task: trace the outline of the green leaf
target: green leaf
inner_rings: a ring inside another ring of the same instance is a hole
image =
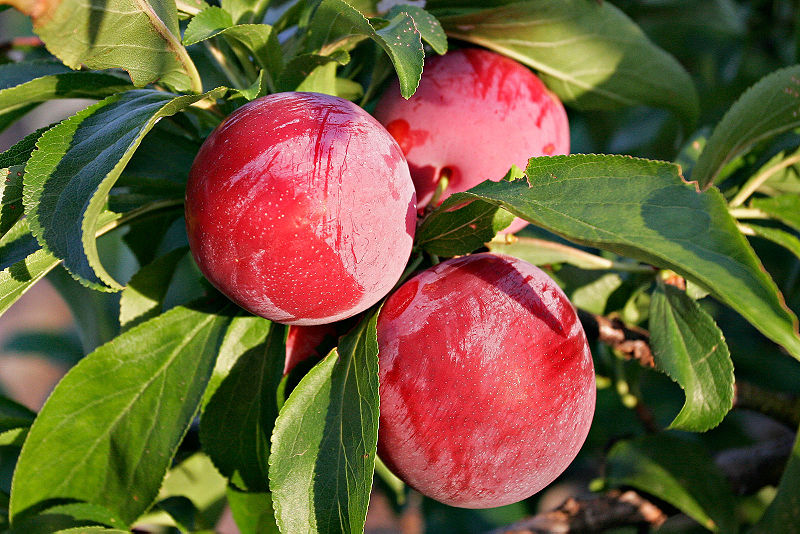
[[[400,13],[387,22],[380,19],[375,20],[382,26],[378,29],[357,10],[342,0],[322,0],[313,17],[308,31],[309,45],[312,50],[318,50],[348,35],[367,36],[374,40],[390,57],[399,77],[401,92],[405,98],[409,98],[415,91],[421,78],[424,55],[424,51],[419,30],[415,26],[414,19],[406,13]]]
[[[700,192],[682,180],[676,165],[621,156],[573,155],[531,158],[526,171],[529,180],[494,182],[486,181],[466,192],[452,195],[465,201],[476,198],[496,203],[512,213],[576,243],[606,250],[675,271],[706,289],[719,300],[738,312],[765,335],[788,350],[795,358],[800,359],[800,339],[797,332],[797,319],[785,305],[774,282],[762,268],[757,257],[729,214],[724,199],[716,189]]]
[[[29,256],[5,269],[0,272],[0,316],[6,312],[12,304],[37,282],[59,264],[60,260],[41,248]]]
[[[267,70],[273,77],[282,71],[282,52],[276,35],[271,26],[263,24],[245,24],[235,25],[231,15],[223,9],[218,7],[208,7],[192,19],[184,34],[183,40],[184,44],[189,45],[220,35],[233,39],[241,43],[252,53],[254,58],[261,68]]]
[[[350,60],[350,55],[346,51],[340,50],[326,56],[315,54],[303,54],[292,58],[286,65],[277,81],[277,91],[293,91],[304,85],[309,86],[309,79],[313,76],[323,76],[329,80],[326,85],[331,88],[335,82],[336,65],[346,65]],[[327,71],[320,68],[330,64]],[[325,93],[331,94],[331,90]]]
[[[23,186],[24,166],[35,148],[35,144],[38,139],[49,127],[45,127],[30,134],[0,155],[0,240],[11,229],[23,214],[22,194]]]
[[[78,113],[42,135],[25,169],[24,186],[24,203],[33,234],[46,250],[64,260],[65,266],[75,278],[88,287],[104,291],[123,289],[100,264],[94,231],[98,218],[104,210],[108,193],[146,134],[160,118],[172,115],[204,97],[222,95],[222,89],[205,94],[179,97],[166,92],[151,90],[134,90],[110,97]]]
[[[19,2],[21,11],[32,16],[36,32],[51,52],[70,68],[79,69],[84,65],[90,69],[122,68],[129,73],[134,84],[139,87],[159,80],[180,91],[202,92],[202,85],[197,70],[180,41],[177,12],[174,0],[90,0],[85,2],[68,1],[35,3]],[[13,4],[15,0],[4,0]]]
[[[463,201],[452,202],[448,199],[425,219],[416,233],[417,245],[431,253],[447,257],[467,254],[481,247],[495,237],[497,233],[510,225],[514,217],[494,204],[478,200],[463,206]]]
[[[649,324],[651,336],[650,341],[656,366],[678,383],[685,392],[686,402],[671,424],[670,428],[698,432],[704,432],[718,425],[732,407],[734,392],[733,364],[722,333],[712,318],[693,300],[682,291],[670,285],[659,283],[651,298]]]
[[[780,229],[751,223],[746,225],[739,225],[746,231],[752,232],[756,236],[767,239],[785,248],[800,259],[800,239],[793,234]]]
[[[669,503],[713,532],[731,533],[736,531],[733,495],[724,477],[717,469],[712,460],[699,445],[678,439],[669,434],[661,433],[627,441],[621,441],[614,445],[608,455],[607,466],[607,482],[614,486],[632,486]]]
[[[230,486],[227,491],[228,501],[232,514],[241,534],[280,534],[275,520],[271,494],[267,493],[252,493],[240,491]]]
[[[153,502],[176,450],[198,408],[228,320],[229,303],[221,303],[196,308],[178,307],[121,335],[84,358],[58,384],[34,423],[19,458],[12,485],[10,512],[12,524],[58,498],[105,506],[126,522],[134,521]]]
[[[56,534],[130,534],[129,531],[125,530],[112,529],[98,526],[91,526],[89,527],[76,527],[57,531]]]
[[[378,420],[377,336],[376,332],[377,312],[340,340],[339,348],[335,349],[300,381],[281,410],[273,432],[269,476],[277,520],[282,532],[363,532],[372,481],[377,442]]]
[[[12,446],[15,447],[21,447],[28,433],[28,427],[20,427],[0,432],[0,447]]]
[[[613,109],[622,106],[646,105],[674,110],[689,127],[696,119],[699,110],[697,94],[690,76],[675,59],[650,41],[637,25],[610,2],[595,2],[584,0],[527,0],[478,11],[438,17],[449,36],[480,45],[508,56],[537,70],[545,83],[564,102],[581,109]]]
[[[789,459],[785,468],[775,497],[756,525],[751,529],[750,534],[770,534],[783,531],[791,525],[800,525],[800,488],[797,483],[800,478],[800,433],[798,433]]]
[[[246,23],[250,23],[262,20],[265,12],[270,3],[270,0],[221,0],[221,4],[222,8],[232,15],[233,21],[238,24]]]
[[[51,61],[33,61],[0,65],[0,114],[4,114],[24,107],[31,104],[59,98],[85,98],[100,99],[132,88],[131,84],[122,78],[105,73],[82,71],[72,71],[60,63]]]
[[[800,64],[776,71],[764,77],[744,93],[730,108],[715,128],[698,160],[692,172],[692,179],[704,188],[717,181],[720,173],[727,164],[759,142],[781,133],[800,126]]]
[[[26,219],[22,219],[17,221],[5,234],[0,237],[0,269],[5,269],[21,261],[33,253],[41,247],[31,233]]]
[[[270,437],[279,409],[279,387],[282,380],[286,352],[284,342],[286,334],[285,326],[262,319],[257,324],[264,338],[262,343],[242,354],[215,392],[206,406],[201,420],[200,437],[203,448],[220,472],[240,489],[257,492],[265,492],[269,490],[268,467]]]
[[[198,511],[193,502],[188,498],[184,496],[171,496],[156,503],[155,507],[164,511],[171,517],[182,532],[193,532],[196,528],[195,524]]]
[[[244,313],[233,318],[226,332],[221,345],[215,366],[203,399],[204,408],[241,356],[264,344],[269,333],[268,323],[263,318]]]
[[[127,286],[122,292],[120,300],[120,324],[123,331],[127,330],[161,313],[163,309],[163,302],[178,263],[188,253],[188,248],[181,247],[159,258],[141,269],[132,277]]]
[[[208,457],[202,453],[195,453],[176,466],[169,470],[159,493],[158,499],[164,499],[174,496],[184,496],[190,499],[200,513],[200,518],[205,525],[216,525],[224,505],[226,486],[226,481],[218,472]]]
[[[446,53],[448,48],[447,36],[439,21],[432,15],[421,7],[404,4],[400,4],[392,6],[384,18],[391,19],[400,14],[405,13],[411,16],[417,29],[419,30],[422,40],[428,43],[435,52],[441,55]]]
[[[750,207],[755,208],[782,222],[800,232],[800,195],[794,194],[785,194],[776,197],[764,198],[755,198],[750,203]]]
[[[565,244],[538,238],[522,237],[516,237],[510,240],[498,240],[490,242],[487,245],[490,251],[513,256],[524,260],[534,265],[542,265],[566,263],[585,270],[605,270],[618,269],[628,271],[632,270],[645,272],[653,270],[648,267],[629,262],[616,262]]]

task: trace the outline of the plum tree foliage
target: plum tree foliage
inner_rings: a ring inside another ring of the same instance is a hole
[[[0,530],[15,533],[86,532],[196,532],[213,530],[227,508],[241,533],[362,532],[379,505],[423,522],[429,532],[484,532],[521,521],[540,532],[661,527],[671,532],[792,532],[800,522],[798,507],[800,356],[800,73],[796,7],[790,0],[625,0],[377,2],[373,0],[0,0],[0,26],[14,29],[0,42],[0,131],[50,100],[80,98],[95,101],[76,113],[13,142],[0,156],[0,315],[13,314],[16,302],[39,281],[50,280],[74,312],[78,338],[30,330],[7,340],[4,349],[42,352],[71,366],[38,413],[0,395]],[[538,509],[566,490],[576,497],[553,515]]]

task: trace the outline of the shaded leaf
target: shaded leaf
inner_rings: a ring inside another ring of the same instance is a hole
[[[678,383],[685,392],[686,401],[680,412],[670,424],[670,428],[699,432],[703,432],[717,426],[732,407],[734,392],[734,378],[732,361],[722,333],[712,318],[693,300],[682,291],[670,285],[659,283],[650,301],[649,325],[651,336],[650,341],[656,366]]]
[[[631,270],[635,269],[648,270],[647,266],[640,266],[634,263],[619,263],[597,255],[589,253],[571,246],[543,239],[526,237],[516,237],[509,240],[496,240],[487,244],[490,251],[510,255],[524,260],[534,265],[543,265],[565,263],[587,270],[601,270],[620,269]]]
[[[194,504],[189,498],[182,496],[171,496],[156,503],[156,507],[166,512],[175,522],[183,532],[191,532],[195,530],[195,522],[198,511]]]
[[[753,534],[770,534],[784,531],[788,526],[800,524],[800,488],[797,483],[800,478],[800,433],[798,433],[790,456],[784,471],[775,497],[756,525],[749,531]]]
[[[330,64],[332,69],[324,74],[331,80],[326,85],[332,87],[335,82],[336,65],[346,65],[350,60],[350,55],[345,51],[337,51],[329,55],[304,54],[293,57],[287,64],[277,81],[277,89],[280,91],[289,91],[296,90],[305,82],[308,87],[307,79],[316,73],[318,75],[323,70],[319,68]],[[331,94],[331,90],[326,93]]]
[[[734,103],[716,126],[692,172],[692,179],[698,182],[701,187],[707,187],[718,180],[718,176],[726,165],[757,143],[778,134],[800,126],[800,66],[793,66],[776,71],[764,77],[749,89]]]
[[[76,279],[89,287],[105,291],[123,289],[100,264],[94,232],[98,218],[104,210],[108,193],[146,134],[160,118],[174,114],[204,97],[223,94],[221,89],[206,94],[177,97],[173,94],[152,90],[134,90],[110,97],[78,113],[42,135],[25,169],[24,186],[24,202],[32,232],[44,248],[64,261],[64,265]]]
[[[381,23],[379,30],[357,10],[342,0],[322,0],[314,14],[308,30],[309,45],[312,50],[319,50],[325,45],[349,35],[366,36],[374,40],[389,56],[399,77],[401,92],[405,98],[409,98],[417,88],[421,77],[424,55],[424,51],[419,30],[415,26],[414,20],[408,14],[400,13],[387,22],[377,18]]]
[[[13,429],[30,426],[36,416],[33,411],[11,399],[4,396],[0,396],[0,432],[4,432],[8,430]]]
[[[280,534],[275,519],[271,495],[267,493],[252,493],[240,491],[230,486],[227,492],[228,501],[232,514],[241,534]]]
[[[147,509],[154,500],[173,456],[198,407],[213,366],[219,344],[229,319],[225,312],[229,304],[221,303],[196,308],[178,307],[121,335],[84,358],[58,384],[34,423],[19,458],[12,485],[10,512],[12,523],[58,499],[77,500],[106,507],[126,522],[131,522]]]
[[[206,406],[201,420],[200,437],[204,449],[221,473],[240,489],[257,492],[268,492],[268,465],[270,438],[279,409],[279,387],[282,380],[286,352],[284,342],[286,334],[286,326],[260,319],[257,326],[263,333],[264,341],[241,355],[234,366],[218,387]]]
[[[377,441],[378,419],[377,336],[376,332],[377,312],[340,340],[339,348],[334,350],[302,379],[282,408],[273,432],[269,474],[277,521],[283,532],[307,531],[359,533],[363,531],[372,481]]]
[[[50,126],[40,129],[28,135],[0,155],[0,239],[11,229],[24,212],[22,201],[24,166],[35,148],[35,144],[38,139]]]
[[[60,63],[47,60],[33,61],[0,65],[0,114],[4,114],[32,104],[59,98],[83,98],[100,99],[132,88],[131,84],[122,78],[106,73],[82,71],[73,71]]]
[[[140,87],[159,80],[180,91],[202,91],[198,71],[180,42],[177,11],[173,0],[89,0],[85,2],[66,1],[56,2],[27,2],[23,0],[2,0],[2,3],[9,3],[33,18],[35,31],[53,54],[70,68],[79,69],[84,65],[90,69],[122,68],[129,73],[134,84]]]
[[[43,355],[52,361],[72,366],[84,356],[83,348],[79,338],[74,330],[62,331],[36,330],[23,330],[9,336],[0,346],[1,351]]]
[[[476,250],[495,237],[498,232],[508,227],[515,217],[494,204],[478,200],[461,207],[463,201],[452,202],[448,199],[423,221],[416,233],[416,244],[431,253],[444,256],[453,256],[467,254]]]
[[[800,239],[793,234],[778,228],[773,228],[752,223],[745,225],[740,225],[745,229],[750,231],[755,235],[769,240],[785,248],[800,259]]]
[[[763,212],[791,227],[800,232],[800,195],[794,194],[785,194],[776,197],[764,198],[755,198],[750,202],[750,206]]]
[[[199,513],[199,519],[205,525],[215,525],[218,521],[224,507],[226,486],[226,481],[219,473],[205,454],[199,452],[190,456],[179,464],[168,471],[158,497],[163,500],[175,496],[183,496],[190,499]]]
[[[462,14],[438,16],[448,36],[480,45],[508,56],[537,70],[545,83],[564,102],[582,109],[611,109],[623,106],[646,105],[674,110],[688,126],[695,121],[699,111],[697,94],[690,76],[674,58],[651,42],[635,23],[611,3],[580,0],[527,0]]]
[[[494,182],[486,181],[466,192],[452,195],[463,200],[478,198],[495,203],[516,215],[579,244],[607,250],[663,268],[671,269],[696,283],[739,313],[769,338],[785,347],[794,357],[800,359],[800,339],[797,332],[797,319],[785,305],[774,282],[762,268],[757,257],[729,214],[724,199],[715,188],[700,194],[693,186],[682,181],[676,165],[621,156],[574,155],[531,158],[526,171],[529,180]]]
[[[736,531],[733,495],[724,477],[718,470],[712,460],[698,444],[682,441],[669,434],[661,433],[615,444],[608,454],[607,467],[607,482],[614,486],[632,486],[669,503],[711,531],[727,533]]]
[[[161,313],[163,309],[163,302],[172,279],[178,262],[187,254],[188,248],[183,247],[174,250],[142,268],[132,277],[127,286],[122,292],[120,300],[120,325],[123,331],[127,330]]]

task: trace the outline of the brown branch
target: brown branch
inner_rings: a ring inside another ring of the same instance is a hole
[[[655,364],[649,344],[649,332],[638,327],[625,325],[619,318],[610,318],[600,315],[590,313],[579,309],[578,314],[588,338],[598,340],[623,354],[626,358],[638,360],[642,366],[652,368]]]
[[[562,534],[584,532],[601,532],[605,530],[627,526],[646,528],[657,527],[667,519],[667,513],[636,491],[611,490],[603,494],[581,498],[571,498],[555,509],[496,530],[491,534]],[[791,452],[794,439],[793,433],[787,431],[785,435],[773,440],[746,447],[724,451],[715,457],[715,463],[729,481],[734,492],[741,495],[753,494],[764,486],[777,484]]]
[[[612,490],[598,497],[580,498],[569,498],[555,510],[537,515],[507,527],[493,531],[493,534],[545,534],[579,532],[600,532],[604,530],[626,526],[641,526],[656,527],[662,525],[667,518],[666,514],[652,503],[634,491],[626,491]]]

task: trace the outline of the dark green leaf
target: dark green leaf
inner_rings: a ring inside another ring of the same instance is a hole
[[[467,192],[454,195],[463,200],[477,198],[496,203],[512,213],[577,243],[607,250],[664,268],[669,268],[700,285],[721,301],[732,307],[769,338],[782,345],[796,358],[800,359],[800,339],[797,332],[797,319],[785,305],[773,280],[762,270],[760,262],[729,214],[724,199],[715,188],[702,193],[682,181],[676,165],[621,156],[574,155],[533,158],[529,161],[526,180],[496,182],[486,181]]]
[[[718,175],[727,164],[757,143],[778,134],[800,126],[800,66],[793,66],[771,73],[763,78],[744,93],[730,108],[715,128],[696,164],[692,174],[692,179],[698,182],[701,187],[706,187],[718,180]]]
[[[453,256],[467,254],[481,247],[512,222],[514,217],[506,211],[491,203],[478,200],[463,206],[463,201],[452,202],[448,199],[425,219],[416,234],[417,245],[431,253],[443,256]]]
[[[609,453],[607,464],[607,482],[614,486],[633,486],[669,503],[711,531],[726,533],[735,532],[734,499],[728,484],[711,459],[699,445],[677,439],[669,434],[661,433],[615,444]]]
[[[0,396],[0,432],[4,432],[11,429],[30,426],[36,416],[36,414],[26,407],[4,396]]]
[[[46,61],[0,64],[0,115],[32,104],[58,98],[86,98],[101,99],[121,91],[132,89],[131,84],[120,77],[98,72],[73,71],[58,62]]]
[[[771,534],[784,531],[788,528],[800,524],[800,488],[797,483],[800,478],[800,433],[798,433],[792,451],[791,455],[785,468],[775,497],[759,521],[751,530],[751,534]]]
[[[750,206],[759,210],[780,221],[796,230],[800,231],[800,195],[794,194],[785,194],[776,197],[764,198],[755,198],[750,202]]]
[[[134,84],[140,87],[159,80],[178,90],[201,92],[201,82],[197,70],[180,42],[177,11],[173,0],[151,0],[144,2],[133,0],[91,0],[83,3],[63,2],[51,2],[44,4],[29,3],[22,5],[33,18],[36,32],[51,52],[70,68],[79,69],[84,65],[90,69],[122,68],[130,74]],[[43,6],[33,11],[29,11],[35,6]]]
[[[111,97],[82,111],[43,134],[25,169],[24,186],[24,201],[32,232],[46,249],[63,260],[70,273],[87,286],[104,291],[123,289],[100,264],[94,231],[98,218],[105,208],[107,195],[144,136],[160,118],[175,114],[207,95],[177,97],[173,94],[152,90],[134,90]],[[214,90],[207,96],[220,95],[222,90]]]
[[[195,523],[198,511],[193,502],[185,496],[172,496],[160,501],[156,503],[156,507],[166,512],[172,518],[182,531],[187,532],[191,532],[195,530]]]
[[[5,269],[21,261],[32,254],[40,248],[39,244],[30,232],[26,219],[22,219],[17,221],[4,235],[0,236],[0,268]]]
[[[35,283],[41,279],[49,272],[58,265],[60,261],[52,255],[41,248],[29,256],[5,269],[0,272],[0,316]]]
[[[205,454],[201,453],[195,453],[170,470],[166,476],[159,495],[159,499],[164,499],[175,496],[183,496],[190,499],[199,513],[198,522],[206,526],[216,525],[222,513],[225,501],[226,481],[219,473]]]
[[[139,270],[131,279],[121,295],[119,320],[123,331],[127,330],[161,313],[163,309],[163,302],[178,263],[188,252],[187,248],[182,247],[163,256]]]
[[[778,228],[773,228],[752,223],[747,225],[741,225],[745,230],[751,232],[755,235],[769,240],[785,248],[800,259],[800,239],[793,234]]]
[[[0,132],[2,132],[21,118],[34,109],[40,104],[35,103],[34,104],[30,104],[5,113],[0,115]]]
[[[584,109],[611,109],[621,106],[646,105],[671,109],[681,116],[685,124],[692,125],[698,114],[698,98],[692,81],[688,74],[674,58],[652,43],[636,24],[610,2],[595,2],[584,0],[527,0],[484,10],[438,17],[449,36],[477,44],[504,54],[537,70],[546,84],[566,103]]]
[[[24,330],[10,335],[0,346],[0,350],[4,351],[42,355],[54,362],[66,364],[70,367],[79,361],[84,355],[83,348],[80,340],[74,330],[61,331],[35,330]]]
[[[420,7],[406,4],[394,5],[385,16],[386,19],[391,19],[401,13],[405,13],[411,16],[414,21],[416,27],[419,31],[422,39],[429,44],[434,51],[438,54],[446,54],[448,47],[447,36],[438,20],[432,15]]]
[[[378,420],[377,337],[376,330],[377,312],[341,340],[339,348],[335,349],[300,381],[281,410],[273,432],[269,474],[277,521],[283,532],[307,531],[359,533],[363,531],[372,481],[377,441]]]
[[[196,412],[213,367],[219,344],[229,319],[229,304],[222,303],[194,309],[183,307],[176,308],[131,330],[99,348],[72,368],[52,393],[33,425],[18,462],[13,481],[10,508],[12,523],[58,499],[76,500],[106,507],[128,523],[147,509],[154,500],[177,447]]]
[[[28,161],[38,139],[49,127],[38,130],[28,135],[6,151],[0,154],[0,239],[10,229],[23,214],[22,194],[23,186],[24,165]]]
[[[241,534],[279,534],[279,530],[276,524],[271,495],[267,493],[250,493],[240,491],[230,486],[227,491],[228,501],[232,514]]]
[[[733,405],[734,383],[733,365],[722,333],[713,320],[699,305],[682,291],[670,285],[659,283],[651,298],[649,324],[651,336],[650,340],[656,366],[678,383],[685,392],[686,403],[671,424],[669,428],[699,432],[704,432],[718,425]]]
[[[285,326],[262,319],[257,324],[264,338],[262,343],[242,354],[215,392],[206,406],[201,420],[200,437],[204,450],[211,458],[218,470],[240,489],[256,492],[268,492],[268,465],[270,436],[279,410],[279,386],[282,380],[286,353],[284,341],[286,333]]]
[[[404,97],[409,98],[417,88],[421,77],[424,55],[424,51],[420,34],[411,16],[401,12],[378,30],[358,11],[343,0],[322,0],[313,17],[308,32],[311,50],[320,50],[325,45],[349,35],[368,36],[384,49],[391,59],[399,77],[401,92]]]

